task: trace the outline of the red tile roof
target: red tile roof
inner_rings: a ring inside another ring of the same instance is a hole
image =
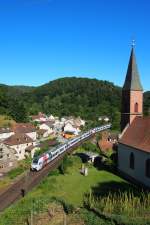
[[[102,151],[106,151],[113,148],[113,143],[108,141],[109,140],[103,140],[105,139],[101,140],[100,140],[98,144],[99,144],[99,146]]]
[[[150,117],[136,117],[131,124],[127,129],[120,140],[119,139],[119,143],[127,145],[132,147],[143,151],[150,152]]]
[[[9,133],[14,132],[9,128],[0,128],[0,134],[7,133]]]
[[[18,133],[16,134],[15,134],[11,136],[4,141],[3,142],[4,144],[12,146],[15,145],[24,144],[29,143],[33,143],[33,141],[30,137],[25,134],[19,133],[21,134]]]
[[[16,124],[12,126],[12,130],[16,133],[26,133],[35,132],[36,130],[36,128],[30,123],[16,123]]]

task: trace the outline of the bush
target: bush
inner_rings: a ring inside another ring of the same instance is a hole
[[[56,169],[54,170],[50,172],[49,171],[48,177],[51,176],[58,176],[59,175],[59,171],[60,170]]]
[[[82,209],[82,213],[81,216],[84,221],[85,225],[114,225],[116,224],[112,221],[107,220],[109,219],[103,219],[101,218],[93,212],[89,211],[84,209],[83,211]]]
[[[35,157],[36,157],[42,154],[47,151],[48,151],[48,146],[46,146],[42,148],[39,150],[35,151],[34,156]]]
[[[73,165],[73,161],[72,161],[71,157],[70,157],[66,155],[65,155],[60,166],[59,165],[59,170],[61,174],[66,174],[68,172],[68,168],[72,166]]]
[[[24,168],[22,167],[17,167],[19,168],[12,169],[12,170],[8,172],[8,177],[11,179],[13,179],[24,172]]]
[[[98,147],[94,144],[89,141],[88,141],[86,142],[82,145],[82,146],[85,151],[93,152],[96,153],[100,153],[100,151]]]

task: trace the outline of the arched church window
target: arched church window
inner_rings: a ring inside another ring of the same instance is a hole
[[[150,159],[147,159],[145,165],[145,174],[149,179],[150,177]]]
[[[136,112],[137,114],[138,110],[138,103],[136,102],[134,106],[134,112]]]
[[[132,152],[130,155],[129,161],[131,170],[132,169],[134,169],[134,165],[135,164],[134,160],[135,162],[134,155]]]

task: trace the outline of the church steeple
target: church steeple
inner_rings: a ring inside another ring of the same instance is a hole
[[[123,131],[124,129],[127,125],[128,124],[130,125],[135,117],[138,116],[142,116],[143,112],[143,89],[140,80],[140,78],[136,62],[136,59],[134,51],[134,47],[132,46],[130,58],[129,62],[126,76],[122,91],[122,100],[121,119],[121,130]]]
[[[136,60],[134,52],[134,47],[132,47],[130,58],[127,71],[125,82],[123,88],[125,90],[133,90],[142,91],[143,89],[140,81],[139,74],[136,62]]]

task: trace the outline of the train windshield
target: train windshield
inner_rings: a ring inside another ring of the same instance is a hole
[[[33,163],[36,164],[38,163],[38,158],[34,158],[36,159],[33,159]]]

